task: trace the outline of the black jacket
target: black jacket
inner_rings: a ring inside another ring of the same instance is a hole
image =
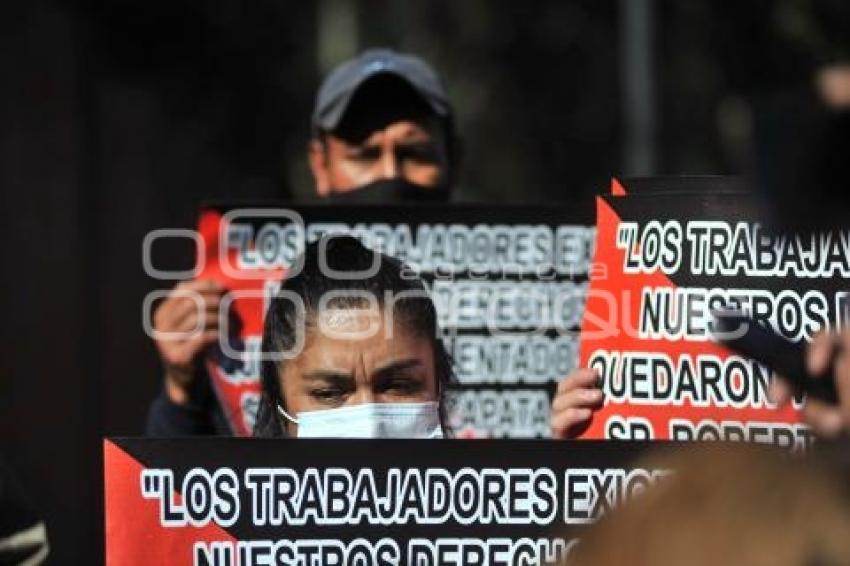
[[[173,403],[163,389],[150,405],[146,426],[146,435],[156,437],[167,437],[205,435],[232,436],[232,431],[216,395],[212,388],[207,371],[200,370],[193,381],[190,393],[190,403],[184,406]]]

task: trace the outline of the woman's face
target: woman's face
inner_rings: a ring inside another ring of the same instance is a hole
[[[330,308],[318,314],[306,337],[305,347],[299,355],[286,364],[279,377],[287,411],[293,415],[303,412],[369,403],[402,403],[436,401],[438,396],[433,349],[430,341],[411,332],[404,323],[396,322],[389,328],[380,309]],[[288,421],[286,430],[291,437],[297,436],[297,425]]]

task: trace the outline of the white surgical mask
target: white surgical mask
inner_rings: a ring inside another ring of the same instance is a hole
[[[277,409],[284,418],[298,425],[298,438],[443,438],[438,405],[435,401],[421,403],[400,403],[362,404],[324,410],[301,412],[294,419],[279,404]]]

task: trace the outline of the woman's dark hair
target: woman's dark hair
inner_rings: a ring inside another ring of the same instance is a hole
[[[284,280],[279,293],[271,300],[266,314],[261,351],[267,354],[289,351],[295,346],[298,328],[308,329],[314,322],[322,297],[329,293],[336,294],[326,305],[336,308],[363,308],[367,301],[363,296],[366,292],[374,297],[380,307],[386,307],[388,295],[392,301],[392,317],[418,336],[431,342],[433,352],[441,422],[444,433],[448,433],[445,399],[446,388],[455,380],[451,360],[440,338],[436,310],[421,279],[395,259],[368,249],[355,238],[348,236],[326,237],[322,240],[307,245],[301,260],[301,270],[295,275]],[[277,410],[277,404],[283,399],[279,378],[287,360],[277,361],[267,359],[262,362],[262,392],[253,436],[264,437],[286,436]],[[291,298],[294,293],[305,307],[302,312]],[[364,277],[353,277],[357,272],[366,273]]]

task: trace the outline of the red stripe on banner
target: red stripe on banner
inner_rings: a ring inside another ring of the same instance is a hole
[[[614,196],[626,196],[627,192],[625,188],[617,178],[612,177],[610,186],[611,194]]]
[[[141,491],[141,476],[144,466],[109,440],[104,440],[105,518],[106,563],[110,566],[193,564],[193,546],[195,542],[236,541],[228,532],[214,524],[203,527],[187,527],[165,528],[160,523],[160,504],[158,500],[143,498]],[[175,493],[174,500],[180,504],[180,499]]]
[[[221,263],[227,262],[233,270],[237,264],[237,251],[233,249],[224,254],[220,246],[220,235],[226,230],[223,216],[218,210],[204,209],[199,219],[198,230],[205,243],[206,253],[199,278],[212,279],[224,285],[228,292],[239,293],[250,292],[253,296],[238,296],[233,302],[233,310],[239,322],[239,336],[245,342],[252,340],[259,341],[263,334],[264,305],[263,296],[268,282],[282,280],[284,273],[283,269],[239,270],[243,278],[230,277]],[[253,413],[249,414],[248,407],[256,407],[261,391],[259,372],[251,372],[253,359],[249,354],[243,360],[249,371],[229,375],[220,364],[218,355],[207,355],[206,366],[215,391],[232,430],[235,436],[250,437],[253,432]]]

